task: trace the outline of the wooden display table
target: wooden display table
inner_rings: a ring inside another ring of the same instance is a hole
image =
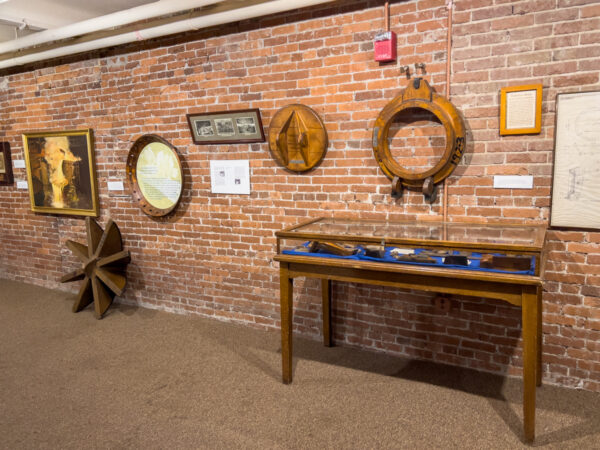
[[[545,236],[545,226],[504,225],[428,222],[395,223],[355,221],[332,219],[317,219],[277,233],[278,253],[274,259],[280,263],[280,285],[282,352],[282,376],[284,384],[292,382],[293,279],[299,277],[320,278],[322,285],[323,324],[324,345],[332,346],[331,327],[331,280],[371,284],[440,293],[500,299],[522,308],[524,433],[526,440],[533,441],[535,434],[535,402],[536,386],[541,385],[541,359],[542,275],[544,262],[543,248]],[[479,262],[481,254],[490,254],[531,258],[531,269],[522,274],[516,271],[467,267],[461,268],[447,266],[439,262],[435,264],[402,263],[390,261],[389,248],[414,249],[423,249],[430,254],[442,251],[469,255],[469,264]],[[281,240],[321,242],[363,246],[374,243],[383,244],[386,249],[386,257],[380,260],[358,256],[342,257],[304,251],[282,250]]]

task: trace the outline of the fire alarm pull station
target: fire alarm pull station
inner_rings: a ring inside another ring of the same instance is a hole
[[[392,31],[390,31],[389,12],[389,3],[386,1],[385,8],[385,13],[386,31],[376,34],[374,40],[375,61],[382,62],[396,61],[397,51],[397,41],[396,34]]]

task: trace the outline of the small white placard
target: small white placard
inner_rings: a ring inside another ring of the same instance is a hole
[[[528,189],[533,189],[533,176],[516,176],[508,175],[506,176],[498,175],[494,177],[494,188],[501,188]]]
[[[210,160],[211,187],[211,193],[237,194],[250,194],[250,173],[248,160]]]
[[[28,189],[28,185],[27,181],[18,181],[16,182],[17,186],[17,189]]]
[[[14,168],[25,168],[25,161],[23,160],[14,160]]]
[[[111,191],[123,191],[124,189],[123,182],[121,181],[108,181],[108,190]]]

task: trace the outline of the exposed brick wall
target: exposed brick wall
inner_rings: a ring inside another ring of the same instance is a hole
[[[383,25],[381,1],[348,1],[165,39],[154,44],[106,51],[92,59],[72,60],[9,75],[0,78],[0,139],[10,141],[14,159],[23,159],[21,132],[33,130],[56,130],[89,127],[94,129],[102,224],[111,216],[119,225],[132,258],[125,301],[179,312],[183,311],[270,328],[279,327],[278,284],[274,231],[308,218],[322,215],[396,220],[441,215],[440,201],[431,206],[415,191],[396,201],[390,197],[390,184],[372,156],[371,130],[379,110],[406,86],[406,77],[398,72],[401,65],[426,62],[427,78],[440,94],[445,92],[447,11],[442,0],[413,0],[391,3],[392,29],[398,33],[398,63],[380,65],[373,61],[372,37]],[[451,88],[452,100],[467,119],[469,142],[463,161],[449,180],[449,214],[452,219],[474,218],[547,221],[549,216],[555,99],[558,92],[600,89],[600,11],[596,0],[455,0]],[[514,375],[520,372],[520,309],[498,301],[457,297],[449,314],[435,312],[429,294],[334,282],[334,333],[337,342]],[[548,382],[600,391],[600,232],[551,231],[544,297],[544,379]],[[326,124],[331,145],[320,167],[300,176],[281,169],[270,156],[267,144],[208,146],[193,145],[185,117],[185,113],[227,109],[260,108],[266,128],[278,108],[297,101],[315,108]],[[0,186],[0,276],[56,288],[60,276],[78,265],[64,245],[66,239],[83,240],[82,219],[31,213],[27,191]],[[143,214],[127,192],[108,192],[107,180],[125,180],[125,159],[134,140],[144,133],[158,133],[177,147],[182,157],[185,176],[184,197],[175,215],[156,220]],[[503,86],[543,82],[543,130],[541,135],[498,137],[499,91]],[[213,159],[250,159],[252,195],[211,195],[208,162]],[[297,281],[295,328],[303,335],[317,339],[320,333],[320,290],[316,280]],[[491,186],[495,174],[533,174],[534,190],[496,190]],[[14,169],[16,180],[26,180],[24,169]]]

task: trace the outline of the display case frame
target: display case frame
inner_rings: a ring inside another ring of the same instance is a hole
[[[276,233],[277,243],[277,254],[273,259],[279,262],[281,322],[282,381],[286,384],[292,383],[293,374],[292,355],[294,278],[317,278],[321,280],[323,335],[324,346],[333,346],[332,317],[332,281],[363,283],[449,295],[461,295],[503,300],[521,308],[522,320],[523,398],[523,429],[525,440],[531,442],[535,436],[535,420],[536,386],[540,386],[542,381],[542,279],[545,263],[545,242],[546,226],[500,223],[428,222],[414,221],[399,225],[408,229],[423,226],[432,226],[441,234],[428,238],[402,237],[388,235],[383,237],[383,244],[437,250],[492,252],[503,252],[508,255],[535,257],[536,263],[532,271],[526,274],[468,270],[436,264],[425,265],[404,263],[391,263],[385,260],[346,259],[338,256],[324,257],[307,252],[303,254],[289,253],[284,248],[285,241],[291,239],[296,241],[316,239],[335,245],[346,242],[365,244],[382,242],[382,236],[365,236],[357,232],[351,233],[315,232],[315,228],[327,221],[343,220],[345,224],[364,224],[379,226],[391,225],[398,226],[400,222],[378,222],[320,218],[307,221]],[[525,227],[530,233],[527,243],[501,242],[477,242],[470,232],[476,227],[498,231],[506,230],[509,235]],[[462,240],[453,239],[452,228],[463,226],[468,237]]]

